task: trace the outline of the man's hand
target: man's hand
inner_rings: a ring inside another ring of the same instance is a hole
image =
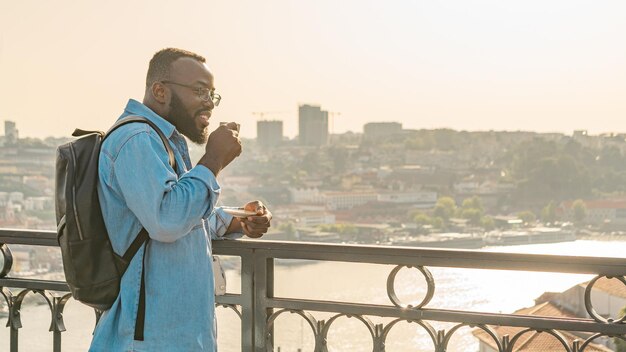
[[[271,225],[272,214],[261,201],[254,201],[246,204],[244,208],[247,209],[254,209],[258,214],[238,219],[241,225],[241,229],[245,235],[251,238],[258,238],[264,235],[268,230]]]
[[[241,141],[239,137],[238,126],[234,121],[224,125],[221,125],[214,131],[210,135],[205,148],[205,153],[199,162],[211,170],[215,176],[232,161],[241,154],[242,148]]]

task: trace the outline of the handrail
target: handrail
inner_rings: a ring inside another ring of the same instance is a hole
[[[238,250],[245,249],[263,250],[271,252],[272,258],[321,260],[328,261],[363,262],[378,264],[413,265],[503,270],[512,270],[590,274],[598,274],[606,276],[617,276],[625,274],[626,258],[575,256],[487,252],[474,250],[447,249],[407,247],[334,244],[299,242],[255,240],[245,240],[243,241],[214,241],[213,247],[216,254],[235,254]]]
[[[315,352],[326,352],[325,341],[333,321],[342,316],[353,316],[365,323],[372,336],[374,351],[383,351],[387,334],[398,321],[418,322],[431,336],[436,351],[445,350],[451,335],[460,327],[470,325],[488,332],[500,352],[510,352],[520,335],[529,330],[547,332],[563,342],[565,351],[580,352],[593,341],[602,336],[626,338],[626,325],[622,319],[608,320],[596,314],[587,294],[585,300],[590,318],[568,318],[488,313],[429,308],[428,304],[434,293],[435,281],[427,268],[432,267],[595,274],[596,278],[586,287],[589,291],[599,277],[615,277],[626,284],[626,258],[616,258],[487,252],[472,250],[440,249],[254,240],[213,241],[214,254],[241,257],[241,294],[228,294],[217,297],[217,304],[231,308],[242,318],[242,351],[270,351],[273,344],[273,321],[284,312],[297,313],[310,324],[315,338]],[[388,276],[387,289],[391,304],[381,305],[274,297],[274,259],[293,259],[395,265],[396,269]],[[39,292],[52,302],[67,300],[68,295],[56,296],[48,291],[67,292],[67,285],[63,282],[8,277],[0,278],[0,287],[10,306],[11,352],[17,352],[17,334],[19,327],[19,295],[14,296],[4,287],[12,287]],[[396,298],[393,286],[396,272],[403,267],[414,267],[422,271],[428,286],[428,292],[420,305],[406,307]],[[11,229],[0,229],[0,243],[42,246],[58,246],[55,232]],[[490,326],[508,326],[526,328],[512,337],[496,335]],[[583,341],[565,342],[561,331],[594,333]],[[60,322],[53,325],[55,351],[60,351],[61,334],[64,330],[61,314]],[[435,331],[427,321],[445,321],[459,324],[448,331]],[[327,321],[318,321],[308,312],[329,312],[337,314]],[[367,316],[377,316],[397,319],[386,325],[373,323]],[[62,314],[63,306],[55,303],[51,308]]]
[[[356,245],[279,241],[255,240],[229,241],[213,241],[214,254],[237,254],[237,251],[244,249],[265,250],[272,251],[274,258],[356,262],[365,262],[377,264],[420,265],[485,269],[592,274],[599,274],[605,276],[619,276],[624,274],[625,258],[552,255],[486,252],[474,250],[442,249],[432,248]],[[58,246],[56,233],[52,231],[9,229],[1,229],[0,234],[0,243],[48,246]]]

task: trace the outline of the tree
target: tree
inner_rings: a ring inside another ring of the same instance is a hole
[[[551,201],[542,209],[541,214],[541,220],[546,223],[549,223],[554,222],[557,220],[556,213],[556,205],[554,201]]]
[[[469,208],[467,209],[462,209],[461,216],[462,218],[467,219],[468,219],[470,224],[475,225],[481,225],[481,221],[483,213],[480,209],[474,208]]]
[[[433,213],[435,217],[438,217],[446,221],[456,213],[456,204],[453,198],[447,197],[440,197],[437,201]]]
[[[587,209],[585,203],[581,199],[577,199],[579,200],[574,201],[572,205],[573,217],[575,222],[579,224],[583,223],[587,215]]]
[[[353,235],[358,233],[358,231],[356,227],[354,225],[350,224],[339,224],[339,232],[340,234],[349,235]]]
[[[319,225],[318,228],[320,231],[332,233],[338,233],[344,235],[352,235],[357,233],[358,231],[356,227],[354,225],[350,224],[330,224],[328,225]]]
[[[484,210],[481,199],[477,196],[473,196],[473,197],[465,199],[462,204],[462,208],[465,209],[476,209],[480,211],[481,212],[485,211]]]
[[[484,216],[481,220],[482,227],[483,227],[485,231],[491,231],[495,229],[495,223],[492,217],[488,216]]]
[[[523,223],[527,224],[535,222],[536,218],[535,214],[531,211],[523,211],[518,213],[517,212],[517,217],[521,219],[523,222]]]
[[[297,233],[296,227],[294,223],[292,222],[286,222],[288,223],[279,224],[278,229],[285,232],[289,238],[293,239],[297,239],[296,233]]]
[[[475,225],[481,225],[481,221],[484,213],[484,211],[481,200],[476,196],[472,197],[464,200],[462,206],[460,214],[461,217],[469,220],[470,224]]]
[[[437,229],[446,229],[445,222],[442,218],[438,217],[434,217],[433,219],[432,217],[432,226]]]
[[[336,233],[334,232],[338,233],[338,225],[330,224],[324,224],[316,226],[318,229],[323,232]]]
[[[592,174],[589,169],[595,162],[590,153],[577,143],[568,143],[564,146],[553,141],[539,140],[535,139],[521,144],[512,149],[510,168],[512,173],[513,179],[518,185],[518,192],[517,197],[523,201],[538,202],[536,201],[554,199],[558,201],[562,200],[588,196],[592,190],[592,176],[598,174],[595,170]]]
[[[413,218],[414,222],[419,225],[431,225],[432,223],[432,218],[426,214],[419,212],[421,213],[417,213]]]

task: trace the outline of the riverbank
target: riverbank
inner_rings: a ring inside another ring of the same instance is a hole
[[[619,241],[626,242],[626,233],[620,232],[598,232],[592,231],[585,230],[576,232],[576,238],[579,240],[603,241]]]
[[[535,244],[556,243],[574,241],[577,239],[575,232],[570,229],[553,228],[542,227],[501,231],[493,231],[485,233],[435,233],[426,235],[412,236],[406,236],[390,237],[390,245],[400,246],[423,247],[446,248],[471,249],[478,249],[489,246],[509,246]]]

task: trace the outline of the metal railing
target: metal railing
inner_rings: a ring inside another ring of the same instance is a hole
[[[512,352],[523,334],[533,331],[549,334],[556,338],[567,352],[581,352],[589,350],[590,344],[601,337],[626,339],[625,317],[607,319],[596,312],[591,301],[591,291],[598,278],[616,278],[626,285],[626,259],[484,252],[479,251],[305,243],[246,240],[242,241],[217,241],[213,243],[214,254],[241,257],[241,294],[227,294],[217,297],[217,305],[232,308],[241,319],[242,351],[273,351],[274,323],[283,313],[295,313],[307,322],[314,336],[314,351],[324,352],[328,350],[327,339],[334,322],[340,317],[354,317],[365,325],[372,338],[373,351],[385,351],[386,338],[398,322],[413,322],[422,327],[432,341],[432,351],[446,352],[451,338],[461,328],[469,326],[486,332],[499,352]],[[570,318],[488,313],[430,308],[429,304],[435,293],[435,281],[429,269],[434,267],[590,274],[596,275],[585,288],[585,308],[591,318]],[[274,296],[274,259],[306,259],[310,260],[395,265],[387,280],[387,292],[389,304],[384,305],[285,298]],[[53,314],[50,329],[53,333],[53,351],[61,351],[61,334],[65,329],[62,315],[64,306],[70,296],[51,292],[67,292],[67,285],[63,282],[10,278],[10,253],[6,244],[19,244],[45,246],[58,246],[55,232],[14,230],[0,230],[0,242],[5,264],[0,273],[0,288],[9,308],[8,326],[11,330],[10,352],[18,351],[17,340],[20,327],[20,307],[25,293],[34,291],[44,296]],[[404,267],[415,268],[423,275],[427,285],[427,291],[421,303],[411,306],[404,305],[396,295],[394,283],[398,271]],[[514,336],[498,336],[492,326],[507,326],[521,328]],[[563,336],[563,331],[587,333],[588,337],[570,341]],[[430,322],[448,322],[456,324],[448,330],[435,330]],[[333,314],[329,320],[316,320],[310,312],[324,312]],[[393,319],[386,324],[373,324],[368,315]],[[6,287],[23,289],[15,295]]]

